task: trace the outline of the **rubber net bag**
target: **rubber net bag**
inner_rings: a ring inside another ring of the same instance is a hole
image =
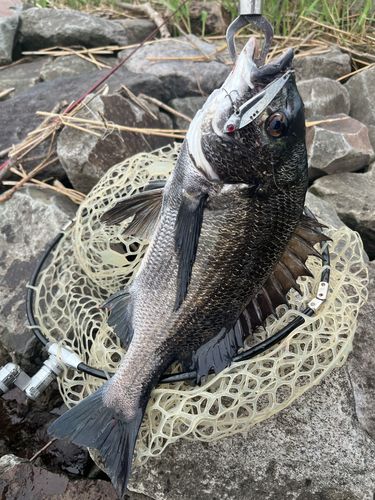
[[[317,384],[334,368],[344,364],[351,349],[359,309],[367,297],[368,274],[363,258],[363,246],[358,234],[345,227],[338,229],[330,227],[324,231],[330,237],[331,275],[327,300],[312,317],[305,317],[305,323],[288,336],[283,342],[251,360],[234,363],[200,387],[189,381],[156,386],[152,392],[136,446],[134,464],[139,465],[145,462],[149,457],[159,455],[167,445],[181,438],[193,440],[210,441],[239,432],[269,417],[284,408],[308,389]],[[84,363],[108,373],[108,377],[117,370],[125,354],[116,336],[106,322],[108,311],[97,308],[108,296],[129,284],[136,274],[149,241],[121,235],[128,220],[118,226],[107,227],[100,223],[100,215],[122,197],[138,192],[151,180],[168,178],[179,153],[178,145],[147,153],[139,154],[113,167],[93,189],[79,209],[77,219],[65,232],[57,247],[53,251],[49,263],[41,273],[35,289],[35,318],[45,336],[50,340],[71,347]],[[288,297],[291,307],[279,306],[278,311],[280,319],[268,318],[265,327],[257,329],[245,342],[245,350],[273,335],[302,312],[316,295],[323,268],[320,259],[309,257],[307,264],[315,278],[298,278],[304,297],[291,290]],[[59,380],[59,387],[66,405],[72,407],[103,384],[103,380],[66,368]],[[182,368],[176,363],[170,370],[175,373]]]

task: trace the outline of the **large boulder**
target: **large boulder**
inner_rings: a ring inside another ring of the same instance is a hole
[[[12,15],[14,16],[0,18],[0,66],[6,65],[12,63],[12,57],[13,45],[19,21],[19,15]]]
[[[49,47],[58,46],[63,46],[82,45],[86,47],[95,47],[111,45],[125,46],[128,42],[124,28],[117,23],[81,12],[67,9],[60,10],[44,8],[32,8],[24,11],[20,16],[19,37],[19,42],[24,50],[36,50]]]
[[[88,193],[110,167],[137,153],[162,147],[170,142],[169,138],[126,131],[102,132],[103,136],[92,135],[74,128],[65,127],[59,137],[57,151],[61,162],[74,188],[81,192]],[[98,96],[88,103],[84,110],[77,113],[76,117],[87,117],[88,110],[92,111],[89,118],[100,122],[103,117],[106,122],[112,123],[122,126],[130,126],[140,128],[167,128],[162,121],[157,107],[153,105],[153,110],[159,118],[155,120],[151,117],[141,108],[119,94],[103,96]]]
[[[348,54],[341,52],[338,46],[333,46],[327,53],[321,54],[316,54],[300,57],[295,57],[293,61],[293,66],[296,72],[296,81],[313,79],[319,77],[323,77],[335,80],[351,72],[350,56]]]
[[[313,180],[326,174],[332,174],[346,172],[353,172],[361,169],[367,166],[374,158],[374,152],[369,140],[367,127],[358,121],[343,114],[338,114],[324,117],[326,119],[344,118],[342,120],[320,123],[306,129],[306,143],[308,152],[309,174],[309,179]]]
[[[50,81],[62,76],[74,76],[79,75],[85,73],[89,73],[98,69],[95,64],[75,55],[70,56],[64,56],[55,58],[55,60],[41,71],[40,76],[43,81]]]
[[[156,26],[154,22],[150,20],[146,19],[117,19],[113,21],[120,25],[125,29],[127,36],[129,45],[139,44],[151,33],[155,30]]]
[[[375,162],[370,167],[368,172],[364,173],[348,173],[336,174],[322,177],[316,180],[310,189],[312,193],[322,198],[332,204],[340,217],[346,225],[360,234],[364,244],[364,247],[371,260],[375,259],[375,206],[374,202],[375,184]]]
[[[349,93],[351,105],[350,108],[350,115],[365,124],[368,128],[370,141],[374,149],[375,147],[375,70],[375,66],[374,66],[351,77],[345,86]]]
[[[230,72],[230,67],[216,61],[205,61],[204,56],[210,57],[216,50],[216,46],[203,41],[192,34],[187,37],[181,37],[160,41],[144,46],[138,50],[136,57],[131,58],[124,64],[128,69],[137,73],[149,73],[158,77],[164,85],[166,99],[171,100],[177,97],[196,96],[202,92],[209,94],[215,89],[220,87]],[[132,49],[128,49],[120,52],[119,56],[121,60],[129,54]],[[203,58],[198,61],[190,60],[196,58]]]
[[[350,100],[348,91],[344,86],[337,82],[328,78],[319,77],[310,80],[306,80],[298,82],[297,86],[305,105],[305,117],[308,118],[314,115],[324,115],[322,116],[333,115],[339,113],[349,114],[350,104]]]
[[[151,459],[143,467],[134,467],[130,478],[129,489],[146,495],[155,500],[231,500],[235,499],[262,500],[370,500],[375,490],[375,443],[358,422],[351,382],[345,366],[335,370],[320,383],[297,399],[283,411],[239,434],[212,442],[204,442],[180,440],[166,448],[161,456]],[[367,369],[375,369],[373,361]]]
[[[32,332],[24,327],[26,320],[26,285],[31,277],[33,271],[48,243],[75,214],[76,206],[66,197],[47,190],[43,191],[33,187],[24,187],[13,195],[13,197],[0,205],[0,220],[3,221],[0,231],[1,262],[0,267],[0,343],[5,351],[10,354],[15,362],[20,363],[27,369],[32,365],[31,361],[35,356],[39,356],[41,346]]]
[[[46,67],[51,64],[53,59],[50,57],[40,57],[34,61],[13,66],[0,71],[0,93],[7,89],[14,88],[14,91],[0,99],[5,100],[12,98],[17,95],[34,86],[41,81],[41,74]]]

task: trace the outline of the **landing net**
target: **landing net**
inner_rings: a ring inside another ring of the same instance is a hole
[[[305,317],[305,324],[296,330],[279,345],[248,361],[234,363],[201,387],[185,382],[157,386],[152,392],[136,445],[134,465],[143,464],[149,457],[159,455],[167,445],[181,438],[204,441],[210,441],[242,431],[278,412],[307,390],[321,381],[333,368],[341,366],[346,360],[351,349],[359,309],[367,298],[368,273],[363,258],[363,246],[358,234],[343,226],[338,230],[330,227],[324,232],[330,236],[331,274],[328,299],[313,317]],[[138,192],[153,179],[168,178],[179,153],[178,146],[136,155],[113,167],[94,188],[80,207],[77,220],[68,230],[52,254],[50,262],[40,275],[35,291],[35,318],[47,340],[70,346],[84,363],[108,373],[116,372],[125,354],[116,336],[106,323],[108,311],[97,308],[108,296],[129,284],[136,274],[149,241],[133,237],[125,237],[121,234],[128,221],[118,226],[107,227],[100,223],[100,215],[115,203],[115,199]],[[268,318],[265,329],[259,329],[245,341],[245,350],[271,336],[302,313],[311,299],[316,296],[322,270],[321,261],[314,257],[309,257],[307,264],[315,278],[303,277],[299,279],[303,297],[292,290],[288,297],[291,307],[288,311],[284,305],[278,308],[279,320]],[[104,381],[83,373],[66,369],[59,381],[59,388],[66,405],[72,407],[101,386]],[[180,370],[179,364],[172,366],[172,373]]]

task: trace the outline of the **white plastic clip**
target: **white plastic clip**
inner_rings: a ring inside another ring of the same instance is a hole
[[[327,298],[328,290],[328,283],[324,282],[320,282],[317,295],[317,298],[321,300],[325,300]]]
[[[314,312],[322,305],[323,301],[324,300],[320,300],[317,298],[315,298],[308,303],[308,307],[315,311]]]

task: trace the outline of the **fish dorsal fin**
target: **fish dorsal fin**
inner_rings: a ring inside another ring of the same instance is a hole
[[[114,331],[119,338],[123,348],[128,349],[133,336],[133,331],[130,323],[128,306],[129,298],[129,293],[128,288],[124,289],[119,291],[112,295],[98,307],[101,309],[105,308],[110,310],[110,315],[106,323],[110,326],[113,327]]]
[[[161,183],[165,184],[164,180],[149,184],[144,189],[144,191],[127,197],[119,201],[115,206],[104,213],[101,217],[101,222],[107,225],[113,225],[118,224],[133,216],[133,219],[124,231],[124,234],[135,236],[142,238],[151,238],[155,232],[161,211],[164,188],[160,187]]]
[[[229,365],[239,348],[243,346],[244,340],[259,326],[263,325],[266,319],[270,315],[277,317],[276,308],[283,304],[289,306],[286,295],[292,287],[302,294],[296,279],[301,276],[312,276],[310,270],[306,267],[305,263],[309,255],[321,257],[321,254],[313,247],[316,243],[330,239],[316,229],[322,225],[307,217],[303,217],[298,224],[290,241],[275,269],[258,292],[242,312],[234,326],[227,333],[223,332],[209,342],[199,348],[193,359],[197,373],[197,382],[202,377],[207,377],[211,367],[218,373]]]

